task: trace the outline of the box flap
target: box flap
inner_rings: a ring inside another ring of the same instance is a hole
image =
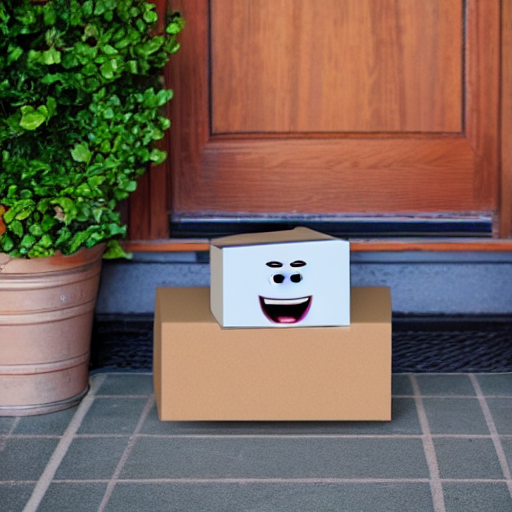
[[[252,233],[236,235],[214,239],[210,243],[218,248],[251,245],[262,245],[280,243],[287,243],[307,241],[328,241],[339,240],[338,238],[303,227],[298,227],[293,229],[280,231],[259,233]]]

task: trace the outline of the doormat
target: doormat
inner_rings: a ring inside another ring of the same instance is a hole
[[[512,317],[427,317],[393,316],[392,344],[393,348],[392,369],[393,373],[407,373],[512,372]],[[152,370],[153,338],[153,316],[97,317],[93,330],[90,370],[147,372]]]

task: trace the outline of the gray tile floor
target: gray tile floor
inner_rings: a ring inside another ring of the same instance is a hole
[[[0,511],[107,512],[419,512],[512,512],[512,374],[397,374],[393,376],[393,418],[392,422],[220,423],[188,423],[158,422],[151,375],[136,373],[100,373],[91,377],[91,390],[77,408],[38,417],[0,418]]]

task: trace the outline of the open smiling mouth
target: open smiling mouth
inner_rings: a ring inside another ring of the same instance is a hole
[[[276,299],[266,298],[259,296],[260,304],[263,312],[268,319],[275,323],[284,323],[288,324],[292,323],[296,323],[302,320],[307,314],[310,308],[312,300],[312,296],[293,299]]]

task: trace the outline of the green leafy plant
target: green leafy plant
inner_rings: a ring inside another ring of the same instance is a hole
[[[85,247],[107,242],[106,258],[126,255],[116,241],[127,234],[116,205],[136,189],[136,180],[151,163],[159,164],[165,160],[166,153],[154,147],[154,142],[162,138],[171,121],[159,113],[172,96],[172,91],[163,87],[159,72],[179,47],[176,37],[185,24],[177,12],[168,16],[163,34],[154,33],[158,18],[153,4],[144,0],[50,0],[36,3],[29,0],[0,0],[0,251],[15,257],[29,258],[51,256],[57,251],[69,255]]]

